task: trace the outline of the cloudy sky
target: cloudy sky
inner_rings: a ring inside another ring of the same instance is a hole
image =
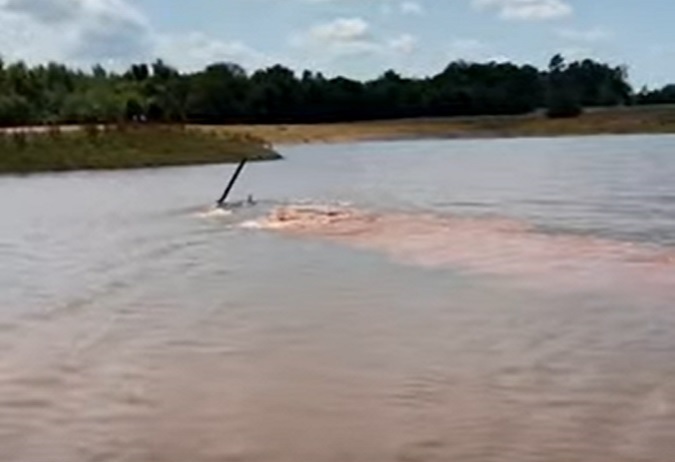
[[[589,57],[629,66],[634,85],[659,85],[675,81],[675,30],[672,26],[675,4],[672,0],[181,0],[0,0],[0,53],[7,61],[22,59],[31,63],[58,60],[85,67],[98,63],[119,68],[133,62],[161,57],[181,69],[194,69],[216,61],[233,61],[252,69],[279,62],[297,69],[306,68],[361,78],[374,77],[390,67],[408,75],[426,75],[440,71],[451,60],[510,60],[544,66],[553,53],[560,52],[571,58]]]

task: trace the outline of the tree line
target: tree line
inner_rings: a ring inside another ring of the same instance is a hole
[[[645,87],[635,96],[638,104],[648,105],[671,104],[675,104],[675,84],[670,84],[658,89],[651,90]]]
[[[171,122],[209,124],[244,123],[307,123],[419,117],[526,114],[546,107],[551,117],[577,116],[584,107],[658,103],[675,101],[675,85],[657,92],[642,92],[636,95],[628,82],[627,69],[589,60],[566,63],[562,56],[556,54],[547,69],[541,70],[533,66],[491,62],[487,63],[451,62],[441,73],[425,78],[407,78],[391,70],[370,81],[360,81],[342,77],[329,78],[320,73],[307,71],[298,74],[280,64],[248,74],[239,64],[215,63],[198,72],[181,72],[160,60],[150,64],[134,64],[125,72],[111,72],[98,65],[87,72],[56,63],[29,66],[22,62],[5,63],[0,60],[0,126],[11,126],[38,124],[103,123],[129,121]]]

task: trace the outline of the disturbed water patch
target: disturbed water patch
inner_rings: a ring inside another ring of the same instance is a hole
[[[542,232],[529,222],[510,218],[475,217],[422,213],[380,213],[344,206],[343,205],[294,205],[278,207],[261,219],[244,222],[241,227],[268,230],[295,236],[322,238],[359,248],[381,252],[400,262],[433,268],[454,267],[470,272],[520,277],[532,282],[545,281],[550,284],[571,284],[581,287],[615,287],[626,283],[628,287],[675,288],[675,249],[589,236]]]

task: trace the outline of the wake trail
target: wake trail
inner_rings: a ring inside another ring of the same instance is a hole
[[[518,277],[525,281],[589,288],[618,287],[638,289],[653,288],[675,290],[675,249],[597,237],[544,233],[528,222],[509,218],[481,218],[423,213],[378,213],[340,205],[304,205],[277,206],[266,217],[242,223],[241,227],[268,230],[292,236],[321,238],[353,247],[380,252],[400,262],[432,268],[452,267],[471,272]]]

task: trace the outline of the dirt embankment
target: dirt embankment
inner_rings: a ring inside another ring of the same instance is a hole
[[[567,136],[613,134],[652,134],[675,133],[675,106],[670,106],[619,108],[590,110],[580,117],[571,119],[549,119],[541,114],[522,116],[476,117],[397,120],[326,124],[280,125],[243,125],[194,127],[201,130],[254,135],[276,144],[332,143],[374,140],[392,140],[426,138],[488,138],[511,137]]]

